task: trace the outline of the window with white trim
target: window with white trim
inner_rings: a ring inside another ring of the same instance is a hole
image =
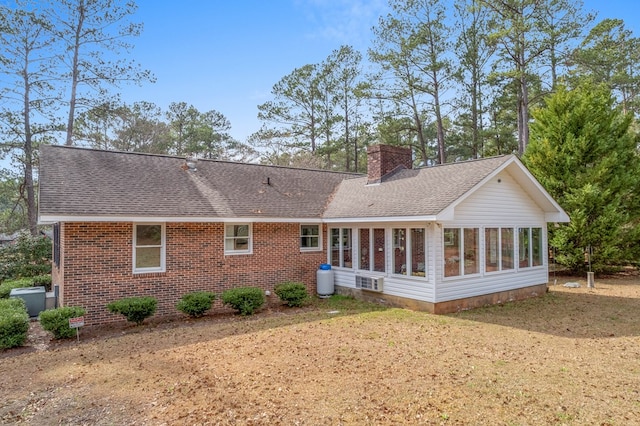
[[[513,228],[485,228],[485,272],[492,272],[510,270],[514,269],[514,235]]]
[[[301,224],[300,227],[300,251],[318,251],[322,249],[321,235],[320,230],[320,225],[316,224]]]
[[[520,268],[524,268],[536,266],[541,266],[543,263],[543,251],[542,228],[523,228],[518,228],[519,266]]]
[[[165,272],[165,224],[153,223],[135,223],[133,226],[133,269],[134,273],[161,272]]]
[[[393,254],[392,259],[393,273],[398,274],[416,277],[425,277],[426,272],[425,268],[426,262],[426,232],[425,228],[392,228],[393,246]]]
[[[479,228],[444,228],[444,277],[450,277],[464,275],[469,275],[479,273]]]
[[[352,229],[348,228],[332,228],[330,231],[330,241],[331,245],[330,250],[330,263],[332,266],[349,268],[353,268],[352,257]]]
[[[224,239],[225,254],[248,254],[252,253],[252,223],[239,223],[237,224],[225,224],[225,232]]]

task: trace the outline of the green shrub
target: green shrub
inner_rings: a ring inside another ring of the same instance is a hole
[[[25,301],[21,298],[8,298],[6,299],[0,299],[0,311],[5,310],[23,310],[27,311],[26,305]]]
[[[46,310],[41,312],[39,317],[40,323],[43,329],[52,333],[55,339],[69,338],[77,335],[77,329],[69,327],[69,319],[79,317],[85,315],[86,311],[83,307],[61,307],[56,309]]]
[[[31,277],[51,273],[52,243],[51,239],[41,235],[34,237],[27,232],[22,232],[15,242],[15,243],[0,247],[0,279],[11,279],[23,277]]]
[[[52,278],[51,274],[45,274],[43,275],[38,275],[31,278],[34,287],[35,286],[44,286],[46,291],[48,292],[52,290]]]
[[[283,282],[275,286],[274,291],[281,300],[290,307],[299,307],[304,305],[307,301],[309,296],[305,285],[298,282]]]
[[[0,286],[0,299],[5,298],[9,298],[11,291],[16,288],[21,288],[32,287],[33,283],[32,279],[26,278],[4,281]]]
[[[179,311],[192,317],[199,317],[203,316],[205,312],[211,309],[214,299],[215,301],[216,296],[213,292],[201,291],[186,294],[182,296],[181,300],[177,303],[176,307]]]
[[[229,306],[238,311],[242,315],[251,315],[265,303],[265,297],[262,289],[253,287],[242,287],[227,290],[222,293],[222,300],[224,304]]]
[[[121,314],[130,322],[134,322],[139,325],[147,318],[153,315],[157,308],[157,299],[147,296],[145,297],[135,297],[125,298],[112,302],[107,305],[107,309],[112,313]]]
[[[19,298],[11,299],[0,299],[0,349],[6,349],[14,347],[21,346],[26,340],[29,328],[29,318],[25,304],[23,300]]]

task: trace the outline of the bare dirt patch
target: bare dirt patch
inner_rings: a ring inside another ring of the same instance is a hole
[[[560,425],[640,425],[640,279],[634,275],[596,279],[596,288],[563,288],[562,283],[577,279],[561,277],[545,296],[532,300],[443,316],[398,309],[386,309],[351,301],[320,300],[305,309],[268,309],[255,316],[213,315],[202,319],[152,323],[137,327],[125,325],[81,331],[81,340],[51,341],[35,328],[28,346],[0,353],[0,422],[10,424],[120,425],[288,424],[311,425],[325,424]]]

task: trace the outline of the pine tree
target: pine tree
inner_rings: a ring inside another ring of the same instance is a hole
[[[546,107],[534,111],[531,129],[531,140],[523,159],[530,170],[570,216],[571,222],[550,228],[550,245],[557,249],[557,261],[574,271],[583,271],[585,267],[585,250],[591,249],[591,268],[596,272],[608,270],[632,261],[638,255],[633,252],[639,231],[640,210],[636,195],[640,184],[640,163],[636,147],[636,142],[630,129],[632,118],[615,105],[615,100],[610,91],[604,87],[587,83],[572,90],[561,86],[547,101]]]

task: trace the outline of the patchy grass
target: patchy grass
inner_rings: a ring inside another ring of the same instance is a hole
[[[10,350],[0,354],[0,371],[2,375],[0,423],[81,425],[140,424],[289,424],[312,425],[324,424],[531,425],[618,425],[637,424],[640,413],[640,321],[636,318],[640,305],[640,278],[630,277],[596,280],[596,289],[553,287],[544,297],[445,316],[395,309],[388,309],[342,297],[318,300],[303,308],[267,310],[253,317],[207,315],[203,319],[111,329],[82,330],[80,344],[73,341],[40,343],[38,351]]]

